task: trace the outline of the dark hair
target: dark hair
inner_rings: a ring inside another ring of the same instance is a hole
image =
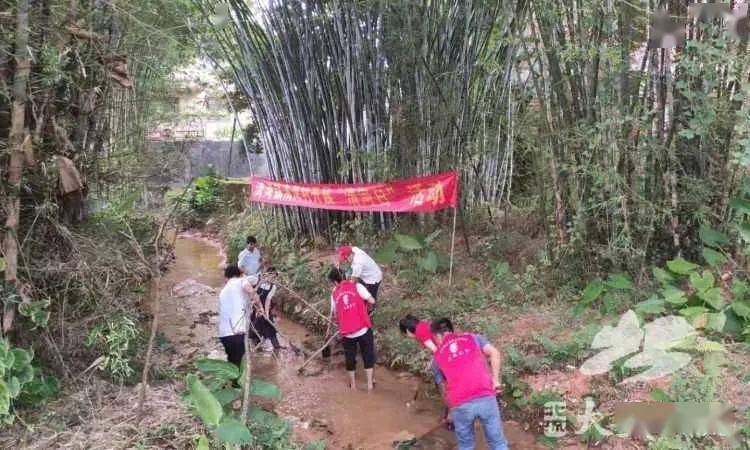
[[[341,282],[345,279],[341,270],[335,267],[332,267],[328,274],[328,280],[334,283],[339,283]]]
[[[230,264],[225,267],[224,272],[224,276],[228,279],[242,276],[242,272],[236,264]]]
[[[255,237],[253,236],[248,236],[246,240],[246,243],[247,245],[252,244],[257,244],[257,241]]]
[[[400,330],[404,335],[408,331],[415,334],[417,323],[418,325],[419,321],[416,317],[411,314],[407,314],[405,317],[400,320],[399,325]]]
[[[266,273],[276,273],[278,272],[275,266],[270,266],[266,271]]]
[[[447,318],[443,318],[432,321],[430,327],[432,334],[441,334],[451,332],[455,331],[454,330],[452,322]]]

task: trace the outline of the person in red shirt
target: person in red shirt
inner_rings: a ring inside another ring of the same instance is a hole
[[[499,352],[484,336],[470,333],[455,333],[451,322],[447,317],[432,322],[431,329],[437,346],[432,365],[433,374],[452,416],[459,450],[475,450],[475,432],[474,423],[478,418],[481,423],[489,450],[507,450],[508,446],[502,430],[501,415],[496,396],[501,386],[500,379],[500,371],[501,357]],[[486,366],[488,357],[490,362],[490,367]]]
[[[411,314],[408,314],[400,320],[399,327],[402,334],[415,339],[423,346],[427,348],[434,353],[437,348],[430,330],[431,323],[427,321],[421,321],[416,317]]]
[[[363,360],[367,379],[367,390],[372,390],[374,385],[373,378],[373,372],[375,361],[375,351],[374,338],[371,321],[368,313],[367,304],[374,305],[375,300],[365,286],[352,280],[345,280],[342,271],[337,268],[332,268],[328,276],[333,288],[331,299],[331,317],[335,314],[340,333],[343,339],[346,369],[348,373],[350,388],[356,389],[355,379],[356,359],[358,347]]]

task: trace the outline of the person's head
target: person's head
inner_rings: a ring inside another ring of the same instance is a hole
[[[237,277],[241,277],[242,273],[238,266],[235,264],[230,264],[225,267],[224,271],[224,275],[226,279],[236,278]]]
[[[410,314],[408,314],[400,320],[399,324],[399,328],[402,334],[404,334],[410,337],[414,337],[414,333],[416,332],[416,328],[419,321],[416,317]]]
[[[255,237],[253,236],[248,236],[246,239],[246,248],[251,251],[255,249],[257,245],[257,241]]]
[[[271,283],[275,281],[278,275],[278,271],[277,270],[274,266],[270,266],[266,271],[264,275],[264,280]]]
[[[440,345],[442,342],[446,334],[454,332],[453,323],[447,318],[443,318],[432,321],[430,328],[434,340],[436,345]]]
[[[256,275],[250,275],[246,277],[246,278],[247,283],[254,289],[258,287],[259,281],[260,281],[258,276]]]
[[[328,275],[328,279],[331,283],[331,284],[335,286],[342,282],[345,278],[343,273],[339,268],[333,267],[329,271]]]
[[[349,261],[350,263],[353,255],[353,251],[352,246],[348,245],[343,245],[339,247],[338,252],[338,260],[339,264],[344,262],[345,261]]]

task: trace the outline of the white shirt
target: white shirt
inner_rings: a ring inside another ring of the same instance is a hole
[[[375,284],[382,281],[383,273],[375,261],[361,249],[357,247],[352,247],[353,256],[351,265],[353,278],[360,278],[365,284]]]
[[[249,305],[249,297],[246,291],[246,280],[242,277],[229,279],[219,295],[218,308],[218,336],[222,337],[245,333],[247,329],[247,317]]]
[[[252,252],[245,248],[239,253],[238,258],[238,267],[243,271],[245,275],[252,275],[256,274],[260,272],[261,266],[261,254],[257,247]]]
[[[360,283],[356,283],[356,288],[358,293],[363,299],[367,299],[372,297],[367,288]],[[363,335],[368,331],[368,327],[365,327],[355,332],[350,334],[344,335],[344,337],[349,338],[355,338],[359,337]],[[335,301],[332,294],[331,296],[331,310],[332,314],[335,314]]]

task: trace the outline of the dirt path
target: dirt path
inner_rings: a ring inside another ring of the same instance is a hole
[[[256,354],[254,358],[254,374],[279,384],[284,397],[276,406],[276,411],[293,423],[297,438],[307,441],[321,439],[332,449],[392,449],[394,442],[430,432],[419,444],[417,448],[446,449],[455,447],[452,433],[436,428],[442,411],[441,405],[434,399],[413,400],[414,394],[422,380],[407,373],[397,373],[382,367],[376,367],[376,390],[372,392],[349,390],[346,384],[342,355],[334,355],[329,362],[316,361],[308,372],[317,375],[300,377],[296,372],[303,360],[303,356],[289,348],[283,351],[277,356],[267,353]],[[175,364],[187,364],[195,358],[206,356],[224,358],[223,351],[215,337],[216,319],[216,294],[224,282],[220,268],[222,257],[219,250],[208,241],[181,236],[176,242],[176,261],[164,278],[161,290],[161,330],[174,347]],[[282,345],[301,347],[309,337],[305,329],[295,323],[282,319],[279,326],[282,335]],[[505,423],[505,431],[513,449],[540,449],[532,435],[523,431],[516,423]]]

